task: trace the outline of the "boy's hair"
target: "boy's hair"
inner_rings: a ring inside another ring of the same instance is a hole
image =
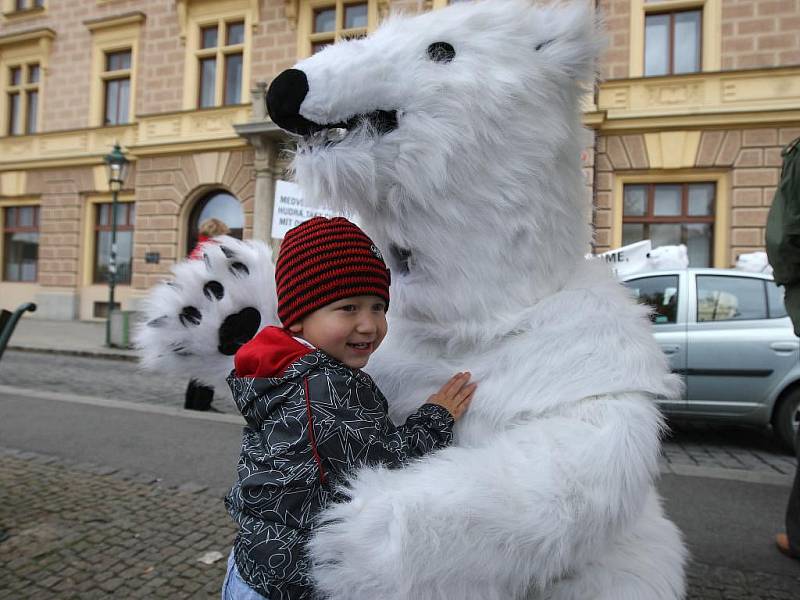
[[[390,273],[385,264],[381,253],[371,239],[356,225],[342,217],[329,218],[315,217],[288,231],[282,243],[276,263],[275,275],[278,304],[278,315],[284,327],[288,327],[317,309],[343,298],[364,295],[374,295],[383,299],[388,309],[389,297]]]
[[[198,233],[207,237],[214,237],[222,235],[227,235],[230,231],[227,225],[222,221],[216,218],[210,218],[203,221],[199,226]]]

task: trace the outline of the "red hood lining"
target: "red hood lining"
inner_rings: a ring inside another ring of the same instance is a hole
[[[274,377],[280,377],[291,364],[314,350],[298,341],[286,330],[274,326],[270,326],[265,328],[236,352],[234,359],[234,364],[237,377],[257,378]]]

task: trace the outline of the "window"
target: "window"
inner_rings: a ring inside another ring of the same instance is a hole
[[[769,318],[782,318],[787,316],[784,301],[785,287],[779,287],[769,280],[765,284],[767,288],[768,314]]]
[[[690,266],[697,267],[711,266],[713,261],[713,233],[716,187],[715,183],[681,183],[677,184],[630,184],[623,187],[623,212],[622,241],[623,245],[650,238],[654,246],[686,244]]]
[[[646,14],[645,19],[645,61],[644,76],[652,76],[700,72],[701,68],[702,10],[691,10],[689,11]]]
[[[13,6],[15,11],[26,11],[44,8],[44,0],[14,0]]]
[[[370,24],[377,18],[372,16],[376,9],[373,2],[335,0],[337,1],[313,7],[310,17],[311,25],[308,37],[308,45],[306,54],[313,54],[327,46],[343,39],[350,39],[363,37],[367,35]]]
[[[41,71],[39,63],[33,63],[13,65],[9,66],[7,76],[8,123],[7,128],[8,135],[20,135],[36,133],[37,129],[38,102],[39,96],[39,86]]]
[[[141,28],[145,20],[145,15],[140,12],[129,12],[118,16],[104,17],[83,22],[91,33],[92,47],[91,81],[88,122],[91,127],[116,126],[128,124],[136,119],[136,86],[139,57],[138,51]]]
[[[119,202],[117,206],[117,221],[116,225],[117,233],[117,251],[116,262],[117,268],[116,283],[127,284],[131,283],[133,239],[135,216],[135,204],[131,202]],[[95,238],[94,283],[105,283],[108,279],[109,274],[108,267],[111,249],[112,227],[112,203],[102,203],[95,206]]]
[[[3,208],[3,280],[14,282],[35,282],[37,278],[38,248],[39,238],[39,206],[19,206]]]
[[[244,214],[240,201],[233,195],[225,191],[218,190],[210,193],[199,201],[192,211],[189,220],[189,236],[187,240],[187,248],[189,252],[196,246],[198,238],[198,231],[200,224],[210,218],[217,218],[226,224],[230,230],[230,235],[239,239],[243,238]]]
[[[665,275],[664,276],[646,277],[627,281],[623,284],[631,291],[639,303],[649,305],[653,311],[650,316],[653,324],[668,324],[677,322],[678,286],[678,275]]]
[[[114,125],[125,124],[129,122],[130,91],[132,58],[132,53],[130,49],[105,52],[104,70],[101,76],[104,89],[104,125]]]
[[[767,318],[767,294],[764,280],[753,278],[704,275],[697,277],[697,322],[736,320],[761,319]]]
[[[245,22],[241,20],[231,21],[222,20],[217,23],[201,26],[199,38],[199,48],[196,53],[198,62],[199,84],[197,105],[202,108],[223,105],[233,105],[242,103],[243,67],[245,35]]]

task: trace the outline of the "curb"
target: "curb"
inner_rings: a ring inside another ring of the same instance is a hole
[[[128,353],[118,352],[111,350],[86,350],[36,347],[30,346],[23,346],[10,344],[6,349],[13,351],[36,353],[97,358],[112,360],[138,362],[138,356],[133,352]]]
[[[708,467],[685,465],[661,465],[660,470],[661,475],[673,475],[687,477],[696,477],[727,480],[764,485],[772,485],[786,487],[791,487],[794,480],[794,475],[785,475],[774,472],[757,471],[742,469],[735,469],[716,467]]]
[[[142,402],[136,402],[50,391],[4,385],[0,384],[0,393],[24,397],[91,405],[109,408],[122,409],[137,412],[156,414],[180,418],[217,422],[245,426],[245,420],[240,414],[186,410],[180,407],[159,405]]]

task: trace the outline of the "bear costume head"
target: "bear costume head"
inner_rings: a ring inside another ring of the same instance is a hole
[[[385,254],[393,274],[393,315],[438,323],[450,321],[482,330],[487,321],[504,318],[560,288],[574,263],[582,261],[591,241],[589,196],[582,180],[580,153],[587,138],[580,124],[581,105],[593,82],[595,61],[601,45],[593,11],[587,4],[540,6],[521,0],[494,0],[490,2],[460,4],[410,18],[391,18],[369,37],[331,45],[278,76],[269,87],[268,106],[274,123],[299,136],[293,163],[297,181],[314,201],[357,212],[367,230]],[[480,294],[472,285],[481,280]]]

